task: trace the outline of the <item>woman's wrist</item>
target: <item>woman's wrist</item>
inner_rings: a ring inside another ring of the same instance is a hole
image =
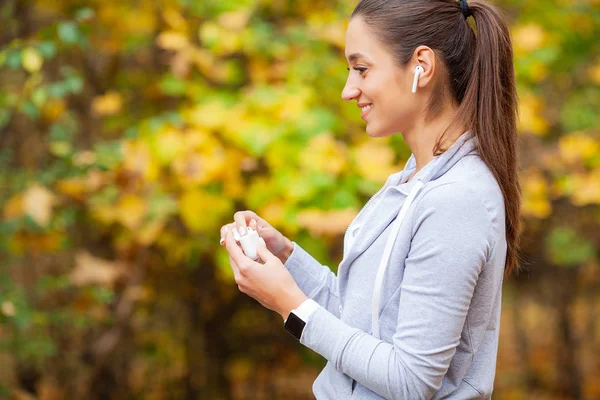
[[[277,254],[277,256],[284,265],[285,263],[293,251],[294,247],[294,245],[292,241],[286,238],[285,237],[286,243],[283,250]]]

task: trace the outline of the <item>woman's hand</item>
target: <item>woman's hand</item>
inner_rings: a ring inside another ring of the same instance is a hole
[[[284,264],[293,250],[293,243],[276,229],[271,226],[268,222],[250,210],[246,211],[239,211],[234,214],[234,223],[226,225],[221,228],[221,245],[224,245],[225,231],[227,227],[232,228],[236,228],[241,235],[245,235],[248,226],[255,230],[259,235],[265,241],[267,249],[273,254],[280,259]]]
[[[232,227],[228,225],[225,229],[225,245],[229,255],[229,259],[239,290],[255,299],[265,307],[279,313],[285,321],[291,310],[296,308],[308,297],[302,292],[289,272],[278,258],[268,250],[263,241],[259,241],[256,252],[264,264],[256,262],[245,255],[233,237]]]

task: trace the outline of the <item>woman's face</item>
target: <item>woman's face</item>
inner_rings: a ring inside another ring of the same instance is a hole
[[[383,137],[410,130],[418,112],[415,96],[411,91],[415,65],[408,64],[407,68],[401,68],[396,65],[393,57],[369,30],[360,17],[355,17],[350,20],[346,35],[346,57],[349,63],[350,70],[347,81],[342,93],[342,98],[347,101],[355,100],[359,106],[372,105],[364,111],[358,110],[365,121],[367,134],[372,137]]]

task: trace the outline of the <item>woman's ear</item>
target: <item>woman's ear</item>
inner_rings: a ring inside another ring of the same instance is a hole
[[[414,67],[420,65],[423,69],[418,79],[417,87],[420,88],[426,87],[433,79],[435,73],[436,63],[435,53],[431,48],[427,46],[422,45],[417,47],[414,51],[411,63],[414,73]]]

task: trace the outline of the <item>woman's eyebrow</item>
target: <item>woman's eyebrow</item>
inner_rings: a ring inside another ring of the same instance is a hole
[[[356,59],[363,58],[367,60],[370,60],[367,56],[361,53],[354,53],[347,57],[349,62],[355,61]]]

